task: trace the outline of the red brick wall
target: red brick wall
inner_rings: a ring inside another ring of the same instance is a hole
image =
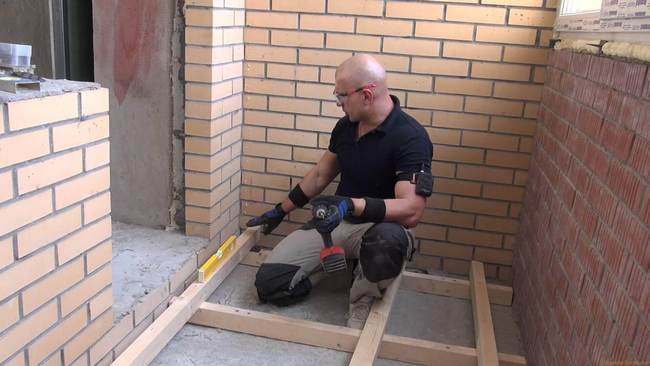
[[[650,310],[648,270],[650,263],[650,187],[650,82],[647,65],[555,50],[550,56],[521,222],[514,258],[515,307],[518,312],[529,361],[532,365],[581,365],[648,364],[650,360]]]

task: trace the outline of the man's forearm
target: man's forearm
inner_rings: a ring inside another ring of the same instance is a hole
[[[385,215],[383,221],[394,222],[398,223],[406,227],[414,227],[418,222],[422,215],[424,206],[424,202],[415,202],[411,199],[386,199],[382,201],[385,205]],[[359,217],[363,215],[367,204],[366,200],[362,198],[353,198],[354,210],[352,214],[354,216]]]

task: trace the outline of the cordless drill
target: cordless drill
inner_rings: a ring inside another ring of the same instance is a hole
[[[334,246],[333,243],[330,231],[322,231],[318,228],[317,230],[322,237],[324,243],[324,247],[320,252],[320,259],[324,272],[328,273],[332,273],[347,269],[344,249],[339,246]],[[337,212],[336,206],[317,205],[313,207],[312,211],[313,219],[316,220],[322,220]]]

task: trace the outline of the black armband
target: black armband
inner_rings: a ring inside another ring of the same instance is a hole
[[[295,184],[297,185],[290,191],[288,197],[291,201],[296,207],[302,207],[309,202],[309,199],[302,190],[299,184]]]
[[[386,208],[385,203],[383,199],[365,197],[365,207],[360,217],[366,221],[378,223],[383,221],[386,213]]]

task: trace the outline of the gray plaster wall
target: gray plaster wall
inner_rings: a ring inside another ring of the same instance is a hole
[[[112,203],[112,217],[118,221],[154,227],[173,225],[171,206],[179,207],[182,179],[177,178],[181,171],[182,145],[174,141],[173,130],[182,127],[183,90],[181,86],[180,51],[182,35],[181,0],[93,0],[93,30],[95,73],[95,81],[110,89],[111,181]]]

